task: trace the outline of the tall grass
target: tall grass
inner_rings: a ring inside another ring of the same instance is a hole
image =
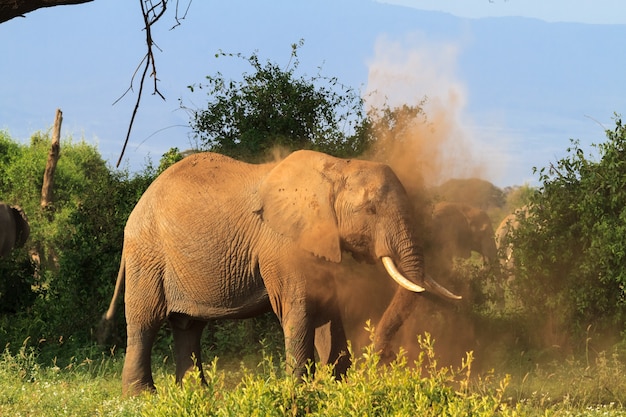
[[[418,339],[421,349],[420,359],[410,364],[402,351],[391,365],[382,366],[376,353],[369,347],[355,356],[354,363],[344,380],[339,382],[333,378],[331,366],[318,366],[315,377],[299,380],[285,374],[283,361],[265,353],[254,362],[248,358],[240,364],[215,359],[205,365],[206,386],[199,386],[197,373],[188,374],[181,387],[175,382],[169,361],[161,361],[154,371],[158,394],[144,394],[134,398],[122,398],[120,377],[123,357],[112,351],[95,359],[75,359],[61,369],[53,363],[45,365],[39,363],[36,350],[26,342],[15,354],[6,349],[0,357],[0,415],[22,416],[43,415],[100,416],[415,416],[611,416],[626,415],[622,408],[626,392],[626,368],[617,353],[601,354],[593,361],[572,361],[536,366],[530,369],[509,369],[510,373],[493,371],[477,376],[472,369],[473,355],[469,352],[458,368],[438,366],[432,339],[426,334]]]
[[[282,364],[278,364],[270,357],[265,356],[256,370],[244,369],[241,382],[233,389],[226,389],[223,376],[218,372],[217,364],[214,360],[206,373],[209,388],[196,390],[198,375],[190,375],[183,383],[182,389],[175,384],[173,377],[164,378],[157,386],[160,394],[149,399],[143,407],[144,415],[163,416],[374,416],[404,415],[409,416],[442,416],[492,415],[506,412],[507,407],[502,401],[507,382],[506,378],[493,390],[484,383],[482,393],[476,393],[472,387],[471,368],[472,357],[470,353],[460,369],[438,369],[430,337],[419,338],[423,353],[415,365],[409,367],[402,351],[390,366],[380,367],[378,355],[369,346],[355,361],[343,382],[337,382],[332,375],[332,366],[319,366],[314,377],[302,381],[284,374]]]

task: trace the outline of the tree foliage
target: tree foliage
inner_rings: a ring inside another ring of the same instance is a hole
[[[49,356],[55,356],[55,349],[71,341],[80,347],[92,344],[92,334],[111,297],[119,263],[125,222],[135,204],[154,177],[154,172],[150,167],[132,177],[126,172],[112,172],[95,147],[82,141],[62,140],[61,154],[55,175],[54,201],[51,210],[41,211],[39,203],[42,182],[50,141],[47,134],[36,133],[29,144],[20,144],[14,141],[4,132],[0,132],[0,197],[6,201],[21,205],[26,212],[31,228],[31,236],[24,249],[15,253],[11,259],[0,262],[0,303],[3,307],[0,313],[0,343],[4,346],[11,342],[16,348],[27,338],[44,343],[48,348]],[[34,272],[29,253],[39,253],[42,265]],[[123,335],[123,327],[118,332]]]
[[[205,83],[188,87],[193,90],[207,90],[209,98],[207,108],[193,112],[191,126],[205,149],[221,153],[244,160],[255,161],[266,155],[268,151],[278,146],[288,150],[303,149],[313,149],[344,157],[361,154],[371,140],[364,128],[366,117],[363,110],[363,101],[354,90],[343,85],[335,78],[318,75],[311,77],[295,75],[299,64],[297,50],[304,44],[300,42],[292,45],[291,59],[285,69],[275,63],[270,62],[262,63],[256,52],[250,55],[218,53],[217,57],[239,58],[247,62],[253,69],[253,73],[244,73],[240,81],[226,80],[221,73],[206,77]]]
[[[551,165],[538,171],[542,186],[532,195],[529,215],[513,238],[518,274],[517,286],[519,299],[523,300],[526,311],[544,321],[548,319],[565,332],[584,331],[590,323],[603,330],[623,330],[626,318],[626,205],[626,128],[616,115],[616,127],[606,131],[607,142],[593,146],[598,152],[597,158],[583,151],[578,141],[572,140],[566,157]]]

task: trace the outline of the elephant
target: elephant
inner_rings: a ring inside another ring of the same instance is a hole
[[[437,358],[441,365],[456,365],[468,350],[477,350],[477,334],[473,319],[468,312],[471,307],[470,287],[468,280],[453,280],[454,257],[468,259],[473,251],[481,254],[486,261],[496,260],[497,253],[491,220],[485,211],[466,204],[451,202],[438,202],[427,206],[426,214],[430,214],[424,221],[429,230],[424,240],[425,271],[430,275],[439,277],[446,286],[464,295],[465,303],[451,303],[432,294],[423,294],[418,298],[402,290],[397,290],[396,296],[388,282],[378,279],[381,271],[363,268],[359,265],[349,265],[349,269],[341,279],[340,298],[347,335],[356,351],[360,350],[369,344],[371,335],[363,327],[367,319],[374,325],[375,345],[384,364],[394,361],[398,346],[403,346],[409,360],[417,358],[416,335],[427,332],[437,340]],[[354,286],[355,276],[364,281],[363,285]]]
[[[519,222],[515,213],[511,213],[502,220],[496,229],[495,234],[495,239],[498,251],[501,255],[500,260],[501,265],[508,268],[513,266],[512,247],[511,243],[509,242],[509,238],[512,232],[519,226]]]
[[[500,267],[502,276],[501,285],[498,289],[499,291],[500,307],[505,308],[507,298],[510,303],[512,301],[509,297],[505,297],[508,288],[512,286],[515,281],[515,270],[516,268],[514,254],[513,238],[514,234],[520,227],[523,222],[529,219],[530,213],[530,208],[527,204],[516,209],[505,217],[499,224],[495,232],[495,240],[498,251]]]
[[[192,368],[199,369],[202,382],[201,335],[208,320],[219,318],[249,318],[271,310],[277,315],[283,330],[287,371],[299,377],[314,370],[315,349],[322,361],[335,364],[335,373],[339,379],[350,365],[333,272],[347,252],[358,262],[382,263],[389,274],[399,285],[399,296],[420,299],[418,294],[426,290],[448,298],[459,298],[425,274],[422,247],[422,234],[411,219],[412,207],[405,190],[393,171],[387,165],[358,159],[342,159],[314,151],[300,150],[277,162],[250,165],[219,154],[207,152],[191,155],[168,168],[149,187],[132,210],[125,227],[121,261],[113,296],[103,322],[114,318],[118,298],[124,293],[127,334],[127,349],[122,374],[123,393],[132,395],[144,390],[155,390],[151,369],[151,349],[159,328],[167,320],[173,333],[177,382]],[[385,330],[392,337],[395,320],[388,318],[390,327]]]
[[[5,258],[10,254],[13,249],[23,247],[29,236],[30,232],[30,226],[26,215],[24,211],[20,206],[14,205],[10,205],[0,202],[0,258]]]
[[[416,334],[427,331],[439,340],[447,351],[448,361],[456,358],[475,344],[474,326],[467,314],[462,308],[468,308],[470,300],[463,305],[447,303],[439,297],[425,295],[418,304],[413,296],[399,288],[383,314],[376,328],[376,346],[380,349],[382,361],[388,363],[394,359],[394,346],[400,339],[414,343]],[[451,277],[455,258],[470,258],[472,251],[482,255],[484,261],[493,261],[498,257],[491,220],[485,211],[466,204],[451,202],[439,202],[433,204],[429,235],[424,252],[427,274],[445,279]],[[463,282],[460,287],[451,289],[464,295],[470,295],[469,283]],[[443,282],[448,287],[452,282]],[[397,335],[395,342],[392,335]],[[403,329],[399,332],[401,325]]]
[[[498,251],[500,255],[500,262],[502,266],[510,270],[514,267],[513,250],[513,246],[511,241],[511,237],[515,230],[519,228],[520,224],[520,220],[529,218],[529,206],[522,206],[504,218],[497,227],[495,233],[495,240]]]
[[[483,261],[494,261],[497,257],[497,249],[494,237],[494,231],[488,214],[482,210],[466,204],[447,202],[440,202],[433,205],[429,258],[435,266],[445,271],[452,269],[454,257],[469,259],[472,251],[482,254]]]

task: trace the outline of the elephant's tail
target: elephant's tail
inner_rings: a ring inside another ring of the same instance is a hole
[[[113,326],[113,321],[117,307],[117,302],[124,290],[125,284],[125,257],[123,252],[114,292],[108,310],[103,316],[98,326],[97,337],[99,344],[105,344]]]

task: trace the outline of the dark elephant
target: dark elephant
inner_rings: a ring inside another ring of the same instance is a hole
[[[478,341],[480,333],[472,313],[474,300],[471,280],[465,275],[454,270],[454,259],[468,259],[475,253],[481,255],[484,266],[489,267],[491,262],[495,262],[498,256],[491,217],[483,210],[464,203],[440,202],[433,206],[431,230],[431,244],[426,253],[427,265],[430,265],[430,273],[442,278],[444,283],[463,295],[464,302],[453,305],[443,302],[439,299],[428,297],[416,308],[416,316],[424,317],[424,321],[414,320],[404,330],[409,335],[428,331],[437,342],[439,363],[444,366],[458,364],[468,351],[480,352]]]
[[[476,349],[476,336],[473,321],[468,313],[471,308],[470,288],[468,280],[458,281],[453,273],[454,258],[468,259],[473,251],[481,254],[485,261],[496,259],[497,253],[491,220],[485,211],[466,204],[443,202],[433,205],[429,237],[426,242],[425,259],[426,270],[430,275],[438,277],[445,286],[464,296],[465,303],[451,303],[442,298],[424,294],[416,304],[414,296],[405,291],[398,290],[388,307],[386,303],[392,296],[386,283],[374,278],[376,274],[370,274],[366,285],[358,288],[344,281],[347,291],[342,291],[342,303],[349,312],[344,315],[348,330],[348,336],[358,350],[369,343],[369,335],[363,332],[363,322],[371,317],[374,323],[380,318],[376,326],[376,346],[381,349],[381,360],[385,363],[392,361],[399,346],[404,347],[412,359],[416,359],[416,335],[428,331],[437,341],[437,351],[441,364],[449,365],[460,361],[466,351]],[[367,298],[375,314],[362,308],[362,298]],[[359,269],[357,275],[368,275],[366,271]],[[368,297],[368,293],[377,294],[381,297]]]
[[[448,273],[452,269],[455,258],[470,259],[472,251],[480,254],[485,262],[494,261],[497,257],[497,249],[494,237],[494,231],[489,217],[485,211],[466,204],[446,202],[439,202],[433,206],[430,240],[428,251],[428,258],[429,264],[437,274]]]
[[[25,213],[23,209],[16,205],[11,206],[5,203],[0,203],[0,258],[7,257],[13,249],[23,247],[29,236],[30,232],[30,227]]]
[[[315,343],[324,362],[336,363],[339,377],[349,365],[347,343],[337,299],[333,269],[346,251],[359,261],[383,263],[387,271],[401,286],[400,296],[404,299],[405,293],[415,301],[424,287],[447,297],[455,297],[424,274],[421,232],[415,229],[411,216],[413,210],[402,185],[389,166],[368,161],[340,159],[312,151],[297,151],[278,163],[253,165],[239,162],[219,154],[203,153],[190,156],[170,167],[154,181],[138,202],[126,223],[121,264],[114,295],[104,319],[109,320],[114,316],[117,297],[124,291],[127,332],[127,350],[122,376],[124,393],[131,393],[154,388],[151,370],[151,348],[162,322],[168,321],[173,331],[177,381],[195,364],[201,369],[200,338],[207,321],[216,318],[247,318],[272,310],[280,320],[284,333],[287,368],[296,375],[304,374],[308,362],[314,361]]]
[[[408,292],[398,288],[393,300],[382,316],[376,330],[376,345],[380,349],[382,362],[388,362],[393,359],[397,344],[409,347],[405,343],[415,344],[415,335],[427,331],[435,337],[446,352],[445,362],[450,363],[475,344],[474,326],[466,310],[470,308],[471,298],[462,304],[451,305],[439,297],[423,296],[418,301],[416,297]],[[445,280],[451,277],[455,258],[469,259],[473,251],[481,254],[485,262],[494,260],[498,257],[491,220],[485,211],[466,204],[447,202],[440,202],[433,206],[429,237],[425,254],[425,258],[427,273]],[[464,295],[469,295],[469,282],[464,282],[456,286],[450,282],[445,282],[445,286],[453,286],[455,291]],[[400,326],[406,323],[400,332]],[[396,334],[395,341],[391,334]]]

